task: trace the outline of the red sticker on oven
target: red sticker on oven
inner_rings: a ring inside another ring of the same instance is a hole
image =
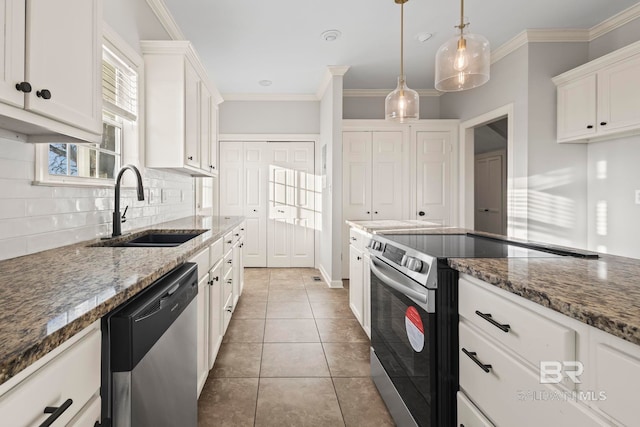
[[[415,307],[411,306],[406,310],[405,319],[405,325],[408,338],[411,345],[413,349],[417,352],[421,352],[424,347],[424,329],[422,321],[420,317],[419,313]]]

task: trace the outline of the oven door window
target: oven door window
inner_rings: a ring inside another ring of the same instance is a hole
[[[405,295],[387,286],[372,273],[371,278],[371,319],[372,347],[390,379],[417,423],[421,426],[430,426],[435,418],[436,360],[436,323],[435,314],[428,313]],[[420,341],[424,340],[421,350]]]

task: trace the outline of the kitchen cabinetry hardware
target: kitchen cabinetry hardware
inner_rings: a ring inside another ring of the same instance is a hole
[[[232,240],[228,240],[227,243],[227,244],[231,244],[232,242]]]
[[[607,122],[600,122],[600,125],[603,126],[607,125]]]
[[[462,352],[464,353],[485,372],[488,373],[491,371],[492,365],[488,364],[484,364],[476,357],[477,353],[475,352],[470,352],[468,351],[464,348],[462,348]]]
[[[51,95],[52,96],[50,91],[46,89],[42,89],[41,91],[37,91],[36,93],[37,97],[47,100],[51,99]]]
[[[370,211],[365,212],[369,215],[370,213]]]
[[[510,325],[508,324],[501,324],[493,319],[491,314],[487,313],[483,313],[477,310],[476,309],[475,314],[479,316],[485,320],[503,331],[503,332],[508,333],[510,330]]]
[[[26,93],[30,93],[32,90],[32,86],[27,82],[20,82],[22,83],[17,83],[15,87],[16,87],[17,90]]]
[[[189,156],[188,159],[189,160],[193,160],[193,156]]]
[[[227,308],[226,306],[226,311],[230,313],[232,312],[232,306],[228,306]]]
[[[357,238],[352,236],[350,239],[353,241],[357,241]]]
[[[227,261],[228,264],[232,264],[232,261],[234,260],[231,259]]]
[[[483,209],[483,212],[488,212],[491,210],[487,209]]]
[[[593,125],[589,125],[588,124],[587,129],[593,129]]]
[[[374,214],[378,214],[378,211],[374,211]]]
[[[243,228],[239,229],[242,231],[245,231],[245,229]]]
[[[239,233],[237,233],[233,234],[237,237],[239,236]]]
[[[285,213],[285,211],[283,210],[277,210],[278,213]]]
[[[67,399],[61,406],[57,407],[45,407],[44,412],[46,414],[52,414],[38,427],[49,427],[72,405],[73,401],[72,399]]]
[[[424,216],[427,214],[423,211],[419,211],[418,214],[420,216]]]

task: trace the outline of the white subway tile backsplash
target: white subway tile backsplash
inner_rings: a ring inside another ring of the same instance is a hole
[[[40,186],[32,184],[35,167],[35,150],[33,145],[0,137],[0,259],[6,259],[95,238],[109,236],[112,231],[112,213],[114,205],[114,189],[110,187],[96,187]],[[145,201],[138,201],[135,188],[123,188],[121,192],[121,212],[128,205],[127,220],[122,227],[123,232],[195,214],[194,179],[188,176],[150,169],[141,169],[145,191]]]

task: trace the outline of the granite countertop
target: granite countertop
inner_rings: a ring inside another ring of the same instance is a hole
[[[640,346],[640,260],[603,254],[599,254],[599,258],[591,259],[568,257],[546,258],[449,258],[449,265],[460,272],[465,273],[606,332]],[[348,224],[373,234],[464,234],[472,230],[433,225],[425,226],[413,221],[347,221]],[[407,227],[407,222],[414,222],[414,227]],[[486,234],[492,237],[505,237]]]
[[[147,230],[173,231],[178,230],[199,231],[206,230],[201,235],[177,247],[162,248],[112,247],[89,247],[104,241],[98,239],[79,243],[16,258],[0,261],[0,361],[0,385],[4,382],[100,318],[209,245],[242,222],[243,217],[225,217],[197,216],[167,222],[136,230],[132,234]]]

